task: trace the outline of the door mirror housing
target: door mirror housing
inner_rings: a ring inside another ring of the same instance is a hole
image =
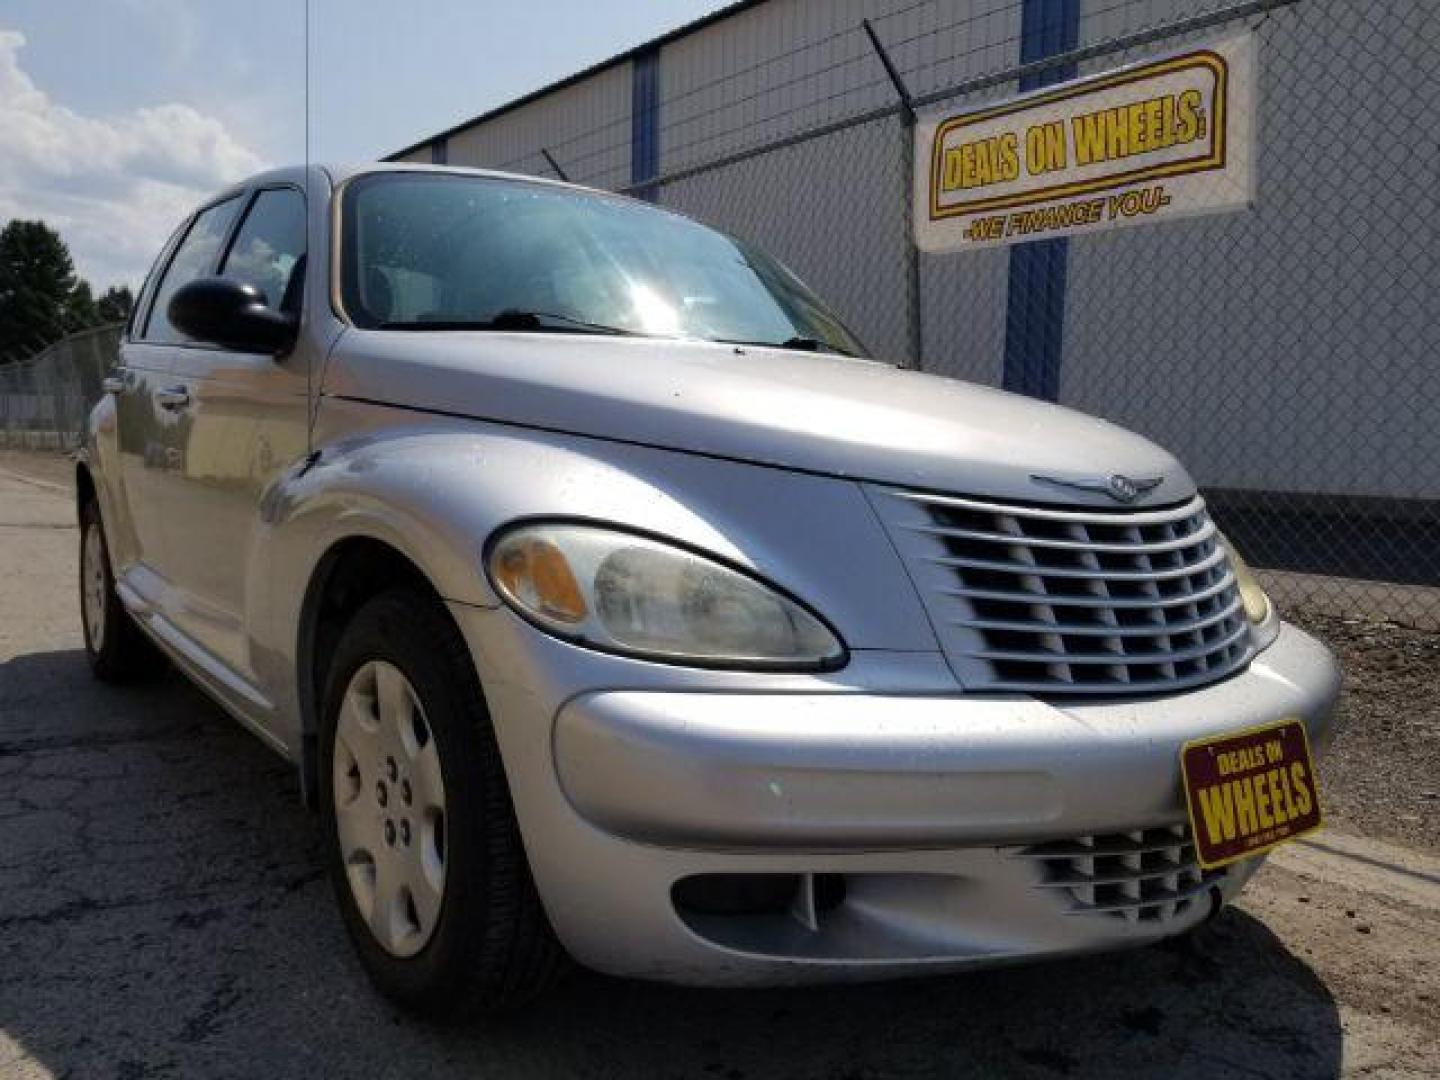
[[[192,338],[238,351],[277,354],[287,351],[294,343],[298,329],[298,318],[269,307],[263,293],[253,285],[222,277],[209,277],[195,280],[178,289],[170,300],[167,311],[171,324]]]

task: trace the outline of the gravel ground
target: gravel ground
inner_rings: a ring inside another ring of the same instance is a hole
[[[1236,905],[1196,936],[1159,947],[1030,967],[895,984],[750,993],[689,991],[578,974],[535,1010],[507,1021],[439,1029],[398,1014],[369,989],[350,950],[320,867],[317,824],[297,803],[293,771],[176,675],[150,686],[114,690],[89,679],[80,645],[74,583],[76,541],[63,461],[35,464],[0,454],[1,466],[57,485],[22,484],[0,472],[0,1080],[64,1077],[697,1077],[703,1080],[876,1080],[891,1077],[1175,1078],[1364,1076],[1416,1080],[1440,1073],[1440,865],[1433,808],[1422,794],[1437,783],[1435,639],[1375,624],[1304,622],[1339,643],[1350,674],[1342,734],[1325,768],[1331,830],[1277,850]]]
[[[1339,657],[1345,677],[1338,718],[1338,732],[1322,772],[1328,821],[1339,828],[1440,851],[1440,635],[1387,623],[1293,611],[1285,615],[1328,643]]]

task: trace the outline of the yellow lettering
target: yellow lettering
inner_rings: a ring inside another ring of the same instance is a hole
[[[1230,783],[1200,789],[1199,796],[1207,834],[1212,845],[1233,839],[1235,835],[1235,820]]]
[[[957,189],[963,186],[962,176],[964,160],[963,149],[950,148],[944,153],[944,166],[942,182],[942,188],[947,191]]]
[[[1155,128],[1157,145],[1162,148],[1167,148],[1175,143],[1174,119],[1175,101],[1174,96],[1167,96],[1153,100],[1151,104],[1152,122]]]
[[[1010,181],[1016,179],[1020,172],[1018,149],[1018,140],[1016,134],[1012,132],[1006,132],[998,139],[998,151],[999,163],[996,171],[1001,181]]]
[[[1290,779],[1294,789],[1298,816],[1307,816],[1312,812],[1313,802],[1304,764],[1298,761],[1291,764],[1290,771]]]
[[[1265,775],[1259,774],[1247,778],[1246,783],[1253,785],[1255,798],[1257,817],[1262,828],[1269,829],[1273,827],[1275,823],[1271,813],[1270,794]]]
[[[1070,121],[1076,162],[1085,165],[1166,149],[1180,142],[1189,142],[1202,136],[1204,131],[1203,98],[1199,91],[1187,90],[1178,95],[1163,95],[1074,117]]]
[[[1129,126],[1123,114],[1125,110],[1117,109],[1107,113],[1107,126],[1105,156],[1111,159],[1127,157],[1132,151]]]
[[[968,167],[966,171],[966,187],[980,186],[990,182],[991,178],[990,162],[987,152],[987,143],[972,143],[965,147],[967,154]]]
[[[1269,790],[1270,802],[1273,817],[1276,825],[1282,825],[1288,822],[1292,815],[1286,814],[1286,805],[1285,792],[1282,787],[1283,769],[1273,769],[1265,774],[1264,780]]]
[[[1129,133],[1129,153],[1136,154],[1149,150],[1149,133],[1146,122],[1146,102],[1136,102],[1126,107],[1126,123]]]
[[[1063,125],[1059,121],[1030,127],[1026,132],[1026,169],[1032,176],[1065,168],[1067,159]]]
[[[1276,770],[1279,780],[1287,820],[1293,820],[1300,816],[1296,808],[1288,772],[1285,768],[1281,767]]]
[[[1228,786],[1233,789],[1233,796],[1236,814],[1236,823],[1238,831],[1243,835],[1256,831],[1257,823],[1254,797],[1248,781],[1233,781]]]
[[[1192,89],[1181,92],[1178,98],[1176,112],[1176,141],[1183,143],[1192,141],[1200,135],[1200,117],[1201,95],[1199,91]]]
[[[1078,164],[1086,165],[1105,159],[1105,126],[1102,120],[1104,113],[1091,113],[1072,118],[1072,130]]]

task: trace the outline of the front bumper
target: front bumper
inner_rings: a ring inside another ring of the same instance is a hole
[[[461,619],[480,663],[536,881],[556,932],[577,960],[606,972],[710,985],[884,977],[1138,944],[1186,930],[1238,893],[1259,859],[1215,875],[1150,875],[1147,895],[1185,899],[1121,904],[1152,858],[1173,858],[1184,844],[1178,749],[1188,740],[1292,717],[1304,719],[1317,755],[1328,746],[1340,673],[1327,650],[1289,625],[1246,670],[1214,686],[1154,700],[1055,705],[1028,698],[863,692],[737,692],[667,688],[580,692],[549,708],[535,691],[536,673],[480,647],[489,613]],[[799,885],[791,910],[720,915],[676,906],[675,883],[697,875],[791,875]],[[1048,861],[1036,855],[1058,842],[1131,852],[1119,860]],[[1056,887],[1056,868],[1090,874],[1077,888]],[[1103,884],[1118,866],[1125,893]],[[817,904],[818,884],[826,885],[833,899]]]

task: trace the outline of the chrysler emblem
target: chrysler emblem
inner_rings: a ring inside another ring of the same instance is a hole
[[[1105,477],[1069,479],[1036,474],[1032,474],[1032,480],[1078,490],[1105,494],[1119,502],[1130,504],[1162,483],[1163,477],[1136,478],[1117,473]]]

